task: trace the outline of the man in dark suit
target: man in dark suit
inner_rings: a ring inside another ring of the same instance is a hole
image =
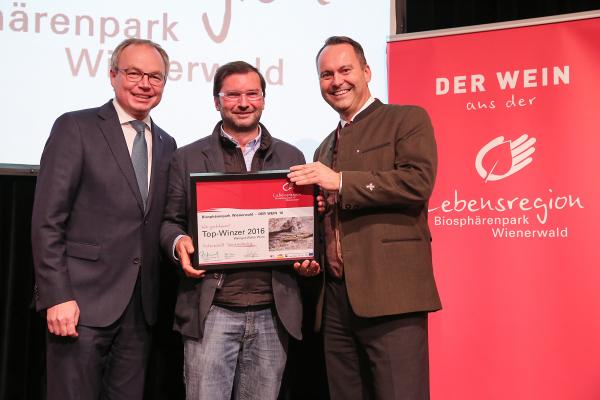
[[[222,118],[215,126],[211,135],[179,149],[174,155],[169,176],[169,188],[164,219],[161,230],[161,243],[165,251],[172,254],[174,262],[180,265],[185,276],[181,279],[175,313],[175,329],[182,334],[184,345],[184,372],[187,400],[276,399],[279,389],[287,355],[288,335],[300,340],[301,332],[302,306],[294,269],[265,267],[241,269],[229,269],[207,273],[193,268],[189,257],[195,250],[190,236],[192,229],[188,217],[191,210],[190,173],[214,172],[233,173],[286,169],[292,165],[304,162],[304,156],[297,148],[273,137],[259,121],[264,107],[266,83],[261,73],[248,63],[237,61],[223,65],[216,71],[213,89],[214,103]],[[305,268],[298,273],[310,275],[315,273]]]
[[[150,326],[156,321],[158,286],[159,248],[159,231],[165,200],[169,162],[176,145],[174,139],[156,125],[148,114],[161,100],[169,65],[168,55],[160,46],[148,40],[128,39],[118,45],[112,54],[110,76],[116,97],[101,107],[67,113],[57,119],[44,149],[36,189],[32,221],[32,237],[36,282],[36,304],[38,310],[45,310],[48,328],[47,343],[47,399],[141,399],[143,394],[145,366],[150,344]]]
[[[321,226],[324,239],[324,303],[318,311],[318,323],[322,312],[325,355],[331,398],[347,400],[369,398],[382,399],[429,399],[427,313],[441,308],[432,270],[430,235],[427,219],[427,204],[433,188],[437,163],[436,147],[431,124],[426,112],[420,107],[385,105],[371,96],[368,86],[371,73],[360,44],[348,37],[330,37],[316,56],[322,97],[340,116],[338,127],[327,137],[316,151],[314,163],[292,167],[289,177],[295,184],[318,184],[324,192],[318,199],[319,205],[324,212]]]

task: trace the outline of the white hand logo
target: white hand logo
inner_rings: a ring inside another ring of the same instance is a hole
[[[523,169],[533,161],[531,154],[535,152],[534,144],[537,140],[534,138],[528,138],[528,134],[524,134],[514,141],[505,141],[503,135],[492,140],[480,149],[476,157],[475,166],[478,173],[485,181],[495,181],[503,179]],[[510,145],[511,166],[504,174],[495,174],[494,171],[498,165],[498,161],[495,162],[488,172],[483,165],[483,159],[491,150],[506,143]]]

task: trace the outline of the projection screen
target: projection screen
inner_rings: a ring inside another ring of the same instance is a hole
[[[111,49],[128,36],[153,39],[166,49],[172,61],[162,102],[151,114],[156,123],[175,137],[179,147],[209,134],[220,117],[214,106],[212,96],[212,79],[218,65],[234,60],[244,60],[258,67],[267,80],[266,105],[262,120],[272,134],[297,146],[311,159],[313,151],[327,133],[335,127],[337,116],[321,98],[315,65],[315,54],[327,37],[333,35],[348,35],[362,43],[373,72],[372,93],[383,100],[387,98],[385,56],[386,37],[389,33],[390,0],[361,1],[357,0],[220,0],[192,2],[128,1],[77,2],[53,1],[0,2],[0,45],[3,51],[3,60],[0,64],[0,104],[3,122],[0,164],[37,164],[54,119],[66,111],[99,106],[113,96],[108,76]]]

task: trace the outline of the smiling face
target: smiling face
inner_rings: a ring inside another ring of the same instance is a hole
[[[135,69],[143,73],[166,75],[165,64],[163,59],[158,51],[152,47],[147,45],[137,45],[133,44],[123,49],[118,61],[118,69],[121,71],[111,70],[110,75],[111,84],[114,89],[116,99],[123,109],[134,118],[141,120],[148,116],[151,109],[158,105],[161,99],[164,87],[164,83],[159,85],[151,85],[146,74],[139,82],[132,82],[128,81],[126,75],[122,70],[127,69]]]
[[[225,97],[215,97],[215,105],[218,111],[220,111],[223,122],[223,129],[232,136],[253,134],[258,132],[258,124],[264,108],[264,96],[257,100],[249,100],[247,95],[242,95],[236,100],[229,100]],[[254,72],[248,72],[246,73],[237,73],[229,75],[224,79],[221,88],[221,93],[227,94],[230,93],[250,93],[255,92],[262,93],[260,76]]]
[[[324,99],[333,109],[337,111],[344,120],[350,121],[362,106],[371,96],[368,86],[371,78],[371,72],[368,65],[362,65],[352,46],[344,43],[332,45],[325,47],[320,54],[317,62],[319,75],[321,93]]]

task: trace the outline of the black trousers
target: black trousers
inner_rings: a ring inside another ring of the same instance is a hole
[[[65,400],[76,399],[80,400],[117,399],[137,400],[143,398],[145,372],[150,346],[150,329],[145,320],[142,309],[139,278],[131,299],[122,316],[108,327],[99,327],[76,326],[79,336],[75,338],[60,337],[47,333],[47,400]]]
[[[393,399],[422,400],[429,399],[428,322],[426,313],[417,313],[371,318],[358,317],[352,310],[349,301],[345,281],[328,277],[326,286],[323,328],[325,356],[330,394],[332,400],[359,400],[366,399],[389,400]]]

